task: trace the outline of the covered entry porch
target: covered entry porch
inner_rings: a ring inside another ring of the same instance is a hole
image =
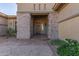
[[[48,14],[32,14],[31,17],[31,37],[37,37],[35,36],[40,37],[46,37],[47,39],[48,35]]]
[[[45,36],[46,38],[49,38],[49,39],[57,39],[58,38],[58,26],[56,22],[57,19],[56,19],[56,13],[53,12],[53,13],[40,13],[39,15],[38,13],[36,14],[36,13],[28,13],[28,12],[23,12],[23,13],[19,12],[17,13],[17,39],[31,39],[33,37],[37,35],[40,35],[44,37]],[[38,38],[40,38],[39,36]],[[38,14],[38,15],[37,14]]]

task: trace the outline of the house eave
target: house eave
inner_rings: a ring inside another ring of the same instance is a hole
[[[68,3],[55,3],[55,4],[52,9],[55,11],[60,11],[68,5]]]

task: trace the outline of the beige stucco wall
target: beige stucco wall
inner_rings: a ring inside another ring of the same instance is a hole
[[[7,19],[3,17],[0,17],[0,35],[6,35],[7,23]]]
[[[7,24],[7,19],[6,18],[1,16],[0,19],[0,24],[8,25]]]
[[[52,7],[55,5],[51,3],[50,4],[48,3],[47,2],[45,7],[44,4],[45,3],[41,3],[39,7],[39,3],[35,3],[35,7],[34,8],[34,3],[17,3],[17,8],[18,12],[35,12],[33,13],[38,12],[43,12],[52,11]],[[39,9],[40,7],[40,11]]]
[[[60,39],[69,38],[74,39],[79,41],[79,4],[75,3],[77,4],[71,3],[73,4],[68,4],[64,9],[60,11],[58,15],[59,29],[59,37]],[[63,21],[62,22],[62,20],[63,20]],[[59,21],[60,21],[60,22],[59,23]]]
[[[72,3],[68,4],[65,8],[60,11],[58,17],[58,21],[60,21],[68,18],[79,14],[79,3]]]
[[[69,38],[74,39],[79,41],[79,16],[74,18],[73,18],[67,21],[63,22],[59,24],[59,35],[60,33],[59,37],[62,39],[65,38]]]

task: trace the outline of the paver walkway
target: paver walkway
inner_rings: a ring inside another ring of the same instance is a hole
[[[6,39],[5,37],[0,37],[0,57],[1,55],[4,56],[50,56],[54,55],[47,43],[47,41],[37,40],[33,40],[35,39],[31,40],[33,39],[29,40],[19,40],[15,38],[10,38]]]

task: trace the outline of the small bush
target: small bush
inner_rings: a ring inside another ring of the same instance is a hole
[[[55,39],[57,40],[51,40],[48,42],[52,45],[55,45],[60,46],[65,44],[67,43],[63,40]]]
[[[79,56],[79,44],[76,40],[66,39],[64,40],[66,40],[66,44],[62,45],[58,48],[57,49],[57,53],[62,56]]]
[[[7,31],[7,36],[16,36],[16,33],[14,29],[10,28],[8,28]]]

